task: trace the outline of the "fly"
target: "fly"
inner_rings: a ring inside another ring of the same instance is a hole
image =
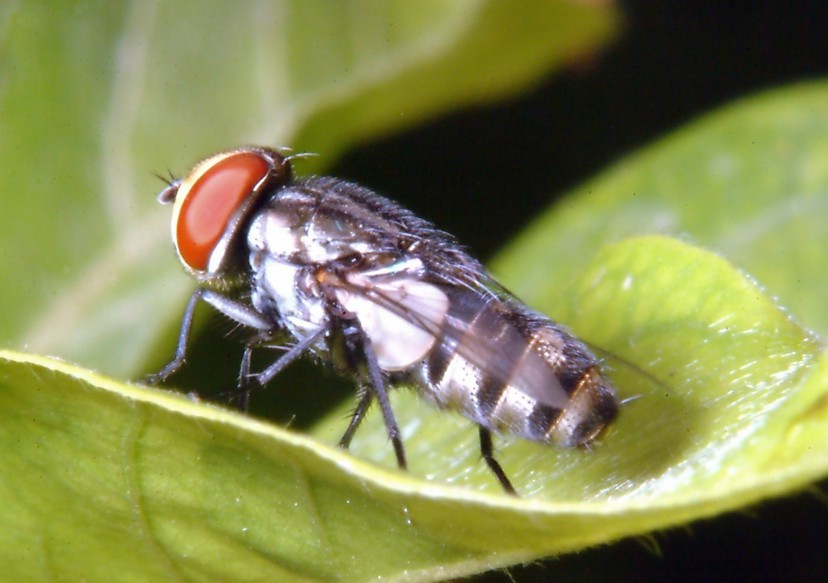
[[[265,147],[244,147],[214,155],[195,166],[183,179],[171,181],[158,197],[161,203],[173,203],[172,237],[182,265],[199,281],[183,316],[175,358],[151,379],[158,383],[183,366],[195,308],[200,300],[255,333],[246,345],[240,371],[241,406],[246,409],[249,378],[265,386],[288,364],[304,354],[314,355],[355,379],[360,388],[359,400],[339,445],[346,449],[372,403],[377,400],[400,468],[407,468],[405,451],[388,397],[389,387],[408,383],[439,408],[457,411],[478,425],[481,456],[506,492],[516,492],[493,452],[492,432],[508,432],[529,440],[567,447],[587,446],[616,418],[620,405],[614,389],[589,349],[562,326],[528,307],[508,292],[453,237],[391,201],[353,183],[327,177],[293,178],[290,157]],[[256,347],[278,345],[287,338],[289,347],[270,367],[251,375],[251,356]]]

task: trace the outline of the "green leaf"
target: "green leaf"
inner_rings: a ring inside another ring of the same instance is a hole
[[[302,160],[303,173],[331,163],[346,146],[465,104],[491,101],[525,88],[545,72],[603,42],[615,27],[612,11],[563,0],[524,2],[518,11],[508,2],[477,0],[394,0],[386,2],[313,0],[241,2],[202,1],[92,2],[5,2],[0,9],[0,180],[7,194],[0,218],[0,247],[14,252],[0,254],[0,270],[12,284],[0,288],[4,316],[0,339],[4,344],[61,356],[117,375],[133,375],[144,368],[160,335],[177,318],[191,283],[182,273],[169,244],[169,210],[156,205],[154,195],[163,184],[153,174],[182,173],[214,151],[254,142],[318,153],[319,157]]]
[[[316,428],[320,441],[164,391],[120,384],[63,363],[6,353],[0,371],[0,451],[5,451],[0,498],[6,502],[0,530],[0,563],[13,579],[106,579],[115,572],[146,580],[364,580],[371,578],[438,580],[578,548],[720,512],[807,484],[827,471],[825,390],[828,367],[817,343],[781,311],[749,278],[715,255],[672,239],[637,238],[607,248],[587,266],[573,292],[586,327],[609,346],[622,345],[664,384],[653,383],[638,371],[618,369],[612,374],[623,397],[637,396],[594,451],[562,450],[509,438],[501,440],[500,459],[524,497],[506,497],[477,457],[471,424],[450,414],[418,409],[409,392],[393,393],[412,465],[411,472],[396,471],[379,416],[371,415],[353,443],[354,456],[330,446],[346,424],[340,415]]]

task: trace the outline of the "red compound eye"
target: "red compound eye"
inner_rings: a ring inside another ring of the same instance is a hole
[[[179,253],[185,264],[195,271],[206,271],[212,253],[228,227],[231,218],[252,192],[254,188],[271,170],[268,160],[256,152],[243,151],[231,154],[212,163],[192,184],[185,192],[179,192],[177,196],[183,197],[177,219],[176,240]]]

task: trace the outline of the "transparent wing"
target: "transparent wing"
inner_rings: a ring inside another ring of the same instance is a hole
[[[387,370],[403,370],[419,361],[437,347],[447,348],[479,371],[478,377],[501,387],[508,385],[549,406],[563,410],[570,401],[561,379],[571,366],[585,367],[597,364],[596,360],[584,345],[551,320],[532,312],[494,282],[470,286],[468,280],[457,286],[429,282],[409,275],[384,273],[380,278],[362,274],[343,280],[339,298],[347,308],[357,314],[376,351],[381,366]]]

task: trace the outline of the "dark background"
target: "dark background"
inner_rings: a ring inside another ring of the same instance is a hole
[[[828,2],[654,1],[621,2],[628,21],[623,35],[606,50],[551,76],[529,93],[500,105],[457,113],[399,135],[382,139],[352,151],[330,173],[357,181],[395,199],[452,233],[485,260],[556,197],[626,155],[699,115],[744,95],[798,81],[825,77],[828,72]],[[811,493],[767,503],[750,510],[696,523],[687,528],[656,534],[662,556],[657,556],[637,540],[626,540],[610,546],[475,578],[486,583],[513,581],[675,581],[679,580],[828,581],[828,506]]]

